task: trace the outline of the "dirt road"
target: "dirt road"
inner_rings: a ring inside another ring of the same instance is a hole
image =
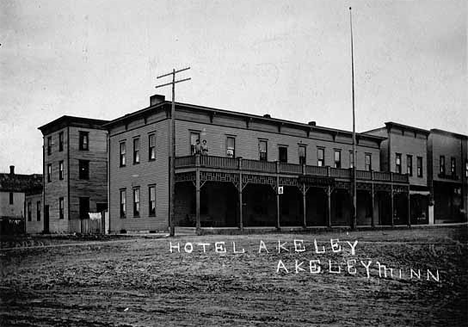
[[[0,326],[303,326],[467,326],[468,263],[467,227],[450,228],[309,234],[276,234],[229,236],[216,235],[167,238],[134,238],[99,241],[73,241],[69,246],[63,239],[56,243],[52,240],[31,243],[32,247],[0,250],[1,278]]]

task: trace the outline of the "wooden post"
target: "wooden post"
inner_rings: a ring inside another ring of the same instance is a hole
[[[305,183],[302,183],[302,192],[303,216],[303,228],[306,228],[307,226],[307,219],[306,196],[307,191]]]
[[[280,197],[279,190],[278,190],[280,185],[278,184],[280,183],[279,180],[280,162],[278,160],[276,163],[276,227],[279,231],[280,227]]]
[[[393,228],[394,224],[394,197],[393,182],[391,185],[391,195],[390,193],[391,197],[391,225]]]
[[[327,189],[326,194],[327,192],[327,227],[329,227],[329,229],[332,225],[331,208],[331,199],[332,191],[331,186],[328,186]]]
[[[410,192],[409,187],[408,185],[408,190],[407,203],[407,207],[408,215],[407,219],[408,227],[411,227],[411,209]]]
[[[200,175],[200,155],[196,154],[196,180],[195,184],[196,192],[196,228],[197,234],[199,234],[201,230],[200,211],[200,193],[201,189],[200,184],[201,186]]]
[[[244,230],[243,219],[243,189],[242,162],[242,158],[238,157],[239,171],[239,182],[238,186],[239,204],[239,227],[242,232]]]
[[[375,187],[373,182],[371,185],[371,226],[374,227],[375,227],[375,191]]]

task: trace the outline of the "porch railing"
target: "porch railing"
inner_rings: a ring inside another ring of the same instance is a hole
[[[303,165],[279,162],[273,162],[247,159],[212,156],[201,156],[191,156],[177,157],[175,161],[176,168],[190,168],[198,166],[208,168],[253,171],[271,173],[279,173],[299,175],[307,175],[329,177],[345,179],[351,179],[353,170],[349,169]],[[356,178],[359,180],[368,180],[403,183],[408,183],[409,180],[408,175],[387,172],[356,170]]]

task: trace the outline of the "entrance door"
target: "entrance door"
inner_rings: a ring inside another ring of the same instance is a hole
[[[45,205],[44,208],[44,227],[43,232],[45,233],[49,233],[49,205]]]

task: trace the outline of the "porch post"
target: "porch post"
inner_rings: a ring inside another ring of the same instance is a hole
[[[302,192],[303,216],[303,228],[306,228],[307,226],[306,203],[306,188],[305,183],[302,183]]]
[[[278,160],[276,163],[276,227],[279,231],[280,227],[280,195],[278,191],[279,185],[279,166],[280,164]]]
[[[410,194],[409,185],[408,187],[407,204],[408,217],[407,218],[408,226],[411,227],[411,207],[410,198]]]
[[[200,156],[196,154],[196,179],[195,183],[196,193],[196,228],[197,234],[201,231],[200,212],[200,183]]]
[[[238,158],[239,178],[238,190],[239,200],[239,227],[242,232],[244,230],[243,221],[243,193],[242,195],[243,189],[243,183],[242,178],[243,180],[242,173],[242,158],[240,157]]]
[[[331,208],[331,200],[332,190],[330,185],[327,186],[327,192],[326,190],[327,196],[327,227],[331,227],[332,225]]]
[[[393,228],[394,224],[394,195],[393,182],[391,185],[391,191],[390,195],[391,199],[391,225]]]
[[[374,227],[375,227],[375,191],[375,187],[373,182],[371,185],[371,226]]]

